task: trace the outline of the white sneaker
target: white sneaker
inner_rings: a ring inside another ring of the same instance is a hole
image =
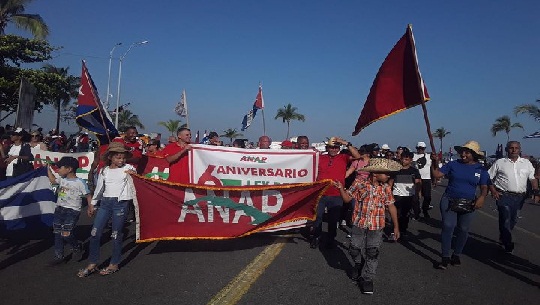
[[[341,226],[346,226],[347,224],[346,220],[342,220],[341,222]]]

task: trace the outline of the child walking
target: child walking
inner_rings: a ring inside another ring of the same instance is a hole
[[[74,230],[79,218],[82,205],[82,198],[86,197],[88,203],[92,198],[87,184],[84,180],[76,176],[76,171],[79,166],[78,160],[72,157],[63,157],[55,164],[58,168],[58,178],[55,176],[50,167],[48,167],[48,176],[52,184],[58,184],[58,197],[54,214],[53,224],[54,240],[54,258],[49,265],[57,265],[65,262],[64,249],[65,244],[70,245],[74,257],[80,258],[82,251],[81,243],[79,242],[74,234]]]
[[[368,165],[362,169],[362,170],[370,173],[368,179],[362,180],[357,179],[348,190],[344,189],[340,182],[334,182],[335,187],[339,189],[342,197],[344,201],[349,202],[355,198],[355,204],[353,212],[351,236],[350,253],[355,263],[352,275],[353,280],[357,281],[362,293],[367,294],[373,294],[373,282],[378,264],[379,248],[382,242],[383,230],[385,226],[385,209],[388,209],[394,224],[394,237],[396,241],[400,236],[396,209],[394,205],[394,198],[392,194],[392,188],[388,182],[390,178],[390,173],[401,170],[401,165],[394,160],[382,158],[371,158]]]
[[[113,243],[113,247],[111,259],[109,265],[98,272],[102,275],[109,275],[118,271],[121,258],[123,235],[122,229],[126,218],[126,213],[128,202],[133,199],[133,190],[128,182],[128,175],[137,173],[133,166],[125,162],[132,155],[121,142],[111,142],[106,152],[103,156],[107,162],[107,166],[100,171],[98,177],[93,198],[91,202],[88,206],[88,212],[89,217],[96,216],[92,227],[89,248],[89,264],[77,273],[77,277],[86,277],[98,271],[97,266],[100,254],[100,242],[104,227],[107,225],[108,221],[112,218],[112,232],[111,236]],[[100,201],[99,210],[95,205]]]

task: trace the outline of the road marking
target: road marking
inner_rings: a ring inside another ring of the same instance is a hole
[[[535,238],[540,239],[540,235],[525,229],[518,226],[515,226],[514,229],[523,233],[528,234],[534,237]],[[477,210],[477,212],[494,220],[498,221],[498,216],[494,216],[488,213],[481,210]],[[442,195],[442,192],[441,192],[437,190],[432,190],[434,191]]]
[[[272,245],[268,246],[226,286],[209,301],[208,305],[236,304],[256,281],[279,254],[282,250],[286,243],[285,238],[279,236]]]

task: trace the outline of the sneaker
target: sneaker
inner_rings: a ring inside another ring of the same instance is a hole
[[[79,261],[82,260],[83,252],[82,245],[83,244],[79,243],[78,247],[72,249],[72,259]]]
[[[456,266],[460,266],[461,264],[460,258],[459,255],[455,255],[455,254],[451,256],[450,261],[451,265]]]
[[[505,245],[504,246],[505,253],[510,254],[512,254],[514,249],[514,244],[513,242],[509,243],[511,244]]]
[[[446,270],[448,267],[449,262],[450,264],[450,258],[448,257],[443,257],[441,262],[438,264],[437,268],[439,269]]]
[[[347,224],[346,220],[342,220],[340,224],[342,227],[346,227],[347,225]]]
[[[389,241],[396,241],[395,234],[393,233],[391,233],[389,237]]]
[[[47,263],[49,264],[47,265],[51,266],[55,266],[65,263],[65,261],[64,257],[56,257]]]
[[[374,292],[373,285],[373,281],[367,281],[365,280],[360,283],[361,292],[364,294],[373,294]]]
[[[315,249],[319,247],[319,238],[317,237],[313,237],[310,243],[310,248]]]

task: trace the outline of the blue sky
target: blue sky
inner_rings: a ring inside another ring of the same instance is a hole
[[[428,140],[421,108],[416,107],[372,124],[355,137],[351,135],[374,78],[385,57],[405,31],[407,24],[413,25],[420,68],[432,100],[427,105],[432,131],[441,126],[452,133],[444,141],[445,150],[451,145],[459,145],[470,139],[477,140],[491,155],[498,144],[506,142],[506,134],[491,135],[490,128],[497,117],[506,115],[525,126],[525,131],[517,129],[510,133],[511,138],[518,139],[539,129],[538,123],[526,116],[513,116],[513,107],[540,99],[540,42],[538,38],[540,2],[532,0],[510,1],[491,0],[461,1],[292,1],[288,0],[230,1],[157,1],[125,0],[109,1],[35,0],[25,11],[40,14],[50,27],[50,44],[63,47],[49,63],[69,68],[72,74],[80,76],[81,60],[85,59],[103,101],[106,95],[109,52],[118,41],[124,45],[115,50],[111,81],[115,103],[118,74],[118,59],[133,42],[148,40],[149,44],[132,49],[122,62],[121,103],[131,102],[130,110],[139,115],[146,128],[140,131],[168,133],[156,122],[179,118],[173,111],[183,88],[187,91],[190,125],[193,131],[215,130],[219,133],[228,128],[240,129],[242,117],[252,106],[260,81],[264,87],[266,132],[276,141],[285,139],[287,125],[274,118],[278,108],[290,103],[306,116],[306,122],[291,122],[291,135],[307,134],[312,142],[319,142],[337,134],[357,145],[370,142],[387,143],[394,149],[398,145],[414,146],[416,142]],[[254,141],[263,133],[260,112],[244,135]],[[522,139],[525,153],[539,155],[540,139]],[[35,120],[47,129],[53,127],[52,110],[47,110]],[[9,27],[7,33],[21,33]],[[63,126],[67,130],[74,130],[74,126]]]

